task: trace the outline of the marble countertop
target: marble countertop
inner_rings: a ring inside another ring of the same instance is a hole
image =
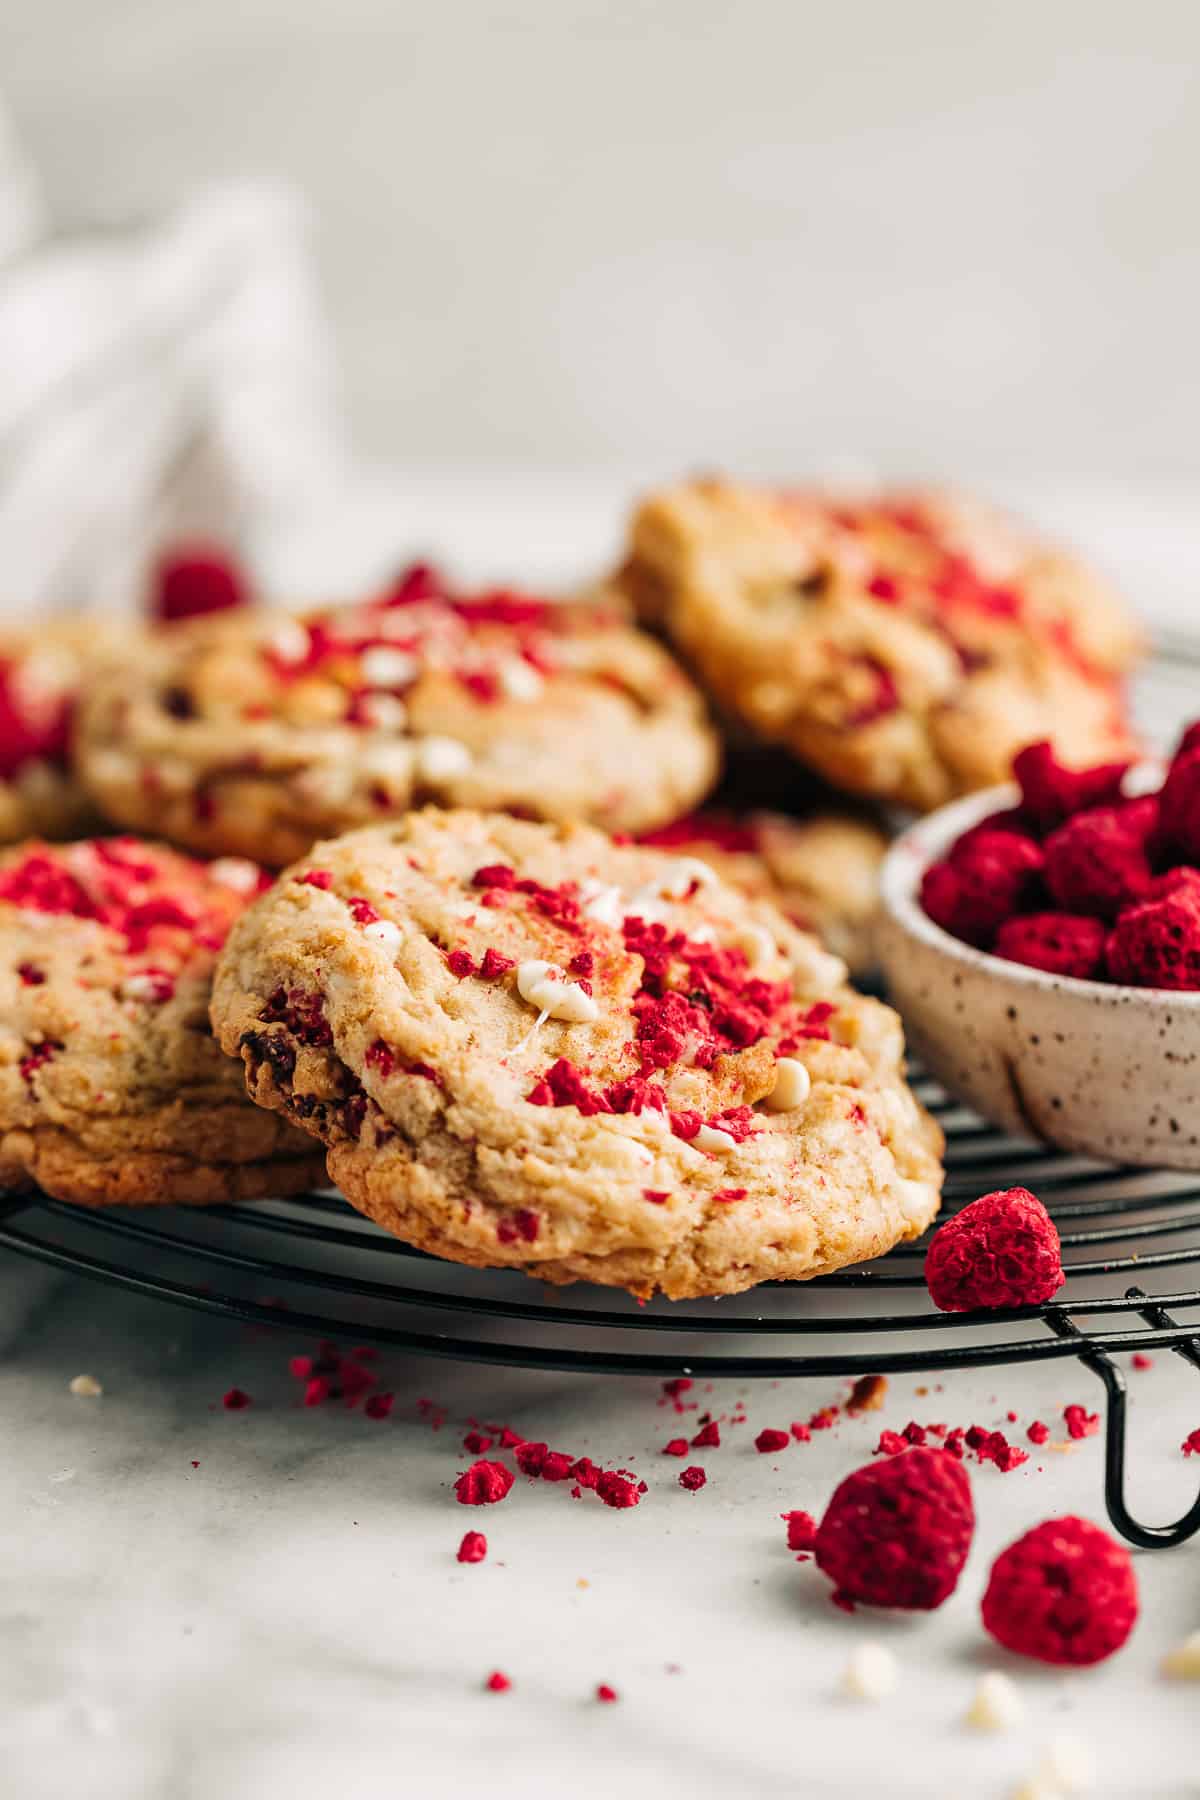
[[[893,1378],[884,1409],[771,1456],[754,1452],[755,1431],[807,1416],[845,1391],[832,1381],[721,1383],[688,1397],[722,1414],[744,1399],[749,1423],[727,1429],[701,1493],[683,1493],[661,1446],[680,1424],[652,1380],[531,1374],[385,1355],[377,1367],[395,1407],[382,1421],[337,1405],[304,1409],[287,1360],[314,1347],[303,1333],[243,1326],[170,1307],[0,1254],[0,1508],[7,1524],[0,1567],[0,1791],[16,1800],[391,1800],[391,1796],[709,1796],[1010,1795],[1056,1733],[1084,1741],[1096,1762],[1093,1794],[1112,1800],[1167,1800],[1198,1795],[1194,1689],[1159,1676],[1162,1653],[1200,1623],[1200,1543],[1137,1556],[1144,1616],[1127,1650],[1100,1669],[1063,1673],[1017,1662],[989,1644],[978,1622],[978,1602],[992,1554],[1038,1519],[1076,1510],[1102,1520],[1102,1437],[1037,1454],[1019,1471],[974,1470],[979,1536],[958,1594],[931,1618],[849,1617],[832,1607],[826,1582],[787,1553],[779,1513],[795,1506],[818,1512],[835,1481],[870,1454],[880,1428],[928,1418],[1000,1426],[1007,1410],[1060,1423],[1064,1403],[1103,1404],[1099,1383],[1073,1362],[956,1375],[922,1396],[917,1378]],[[469,1418],[507,1420],[522,1434],[642,1472],[650,1489],[637,1510],[619,1512],[523,1477],[502,1506],[473,1512],[454,1503]],[[1178,1448],[1200,1419],[1200,1376],[1163,1353],[1148,1372],[1131,1373],[1131,1501],[1144,1518],[1173,1519],[1193,1500],[1200,1471]],[[1145,569],[1166,524],[1196,562],[1194,511],[1125,514],[1097,499],[1059,511],[1107,533],[1115,564]],[[977,1737],[962,1724],[975,1682],[986,1668],[1006,1669],[1025,1698],[1025,1723],[1002,1737]],[[868,1636],[896,1650],[901,1671],[895,1695],[873,1707],[839,1691],[846,1659]],[[1175,558],[1151,611],[1185,620],[1195,591]],[[608,499],[578,505],[570,532],[603,541]],[[460,1567],[453,1552],[467,1527],[487,1531],[486,1562]],[[505,547],[519,541],[523,514],[503,505]],[[235,1385],[252,1397],[245,1411],[223,1410],[221,1396]],[[68,1391],[81,1372],[103,1385],[99,1398]],[[512,1677],[509,1693],[484,1691],[492,1668]],[[619,1690],[614,1706],[593,1698],[600,1681]]]

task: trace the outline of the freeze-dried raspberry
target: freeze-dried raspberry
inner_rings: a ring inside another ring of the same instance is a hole
[[[620,1509],[638,1505],[640,1501],[640,1490],[638,1484],[631,1478],[616,1471],[603,1471],[598,1475],[594,1490],[605,1505]]]
[[[474,1505],[492,1504],[503,1500],[512,1488],[514,1480],[512,1472],[504,1465],[495,1461],[479,1460],[458,1476],[455,1485],[455,1497],[461,1504]]]
[[[1042,848],[1031,838],[1009,832],[976,833],[969,842],[954,845],[945,861],[932,864],[926,871],[921,884],[921,903],[928,916],[953,936],[980,947],[988,947],[1001,923],[1036,900],[1043,861]]]
[[[521,1472],[532,1478],[538,1478],[542,1475],[549,1449],[545,1442],[535,1441],[524,1441],[514,1449],[514,1458]]]
[[[1082,770],[1070,769],[1058,761],[1049,742],[1044,741],[1026,747],[1013,760],[1013,774],[1021,789],[1021,810],[1042,829],[1051,829],[1076,813],[1092,807],[1113,803],[1120,798],[1122,780],[1131,764],[1125,762],[1100,765]]]
[[[234,1387],[227,1391],[223,1396],[222,1406],[227,1410],[243,1410],[252,1404],[251,1397],[241,1389]]]
[[[619,1697],[616,1689],[607,1683],[601,1683],[596,1686],[595,1695],[598,1702],[609,1704],[617,1702]]]
[[[509,1691],[513,1685],[510,1677],[498,1670],[494,1670],[487,1678],[485,1685],[488,1691],[499,1693]]]
[[[1064,1282],[1059,1234],[1043,1204],[1025,1188],[1018,1187],[981,1196],[936,1231],[926,1253],[925,1276],[933,1304],[946,1313],[1042,1304],[1050,1300]]]
[[[787,1527],[787,1547],[793,1551],[807,1551],[812,1549],[815,1543],[817,1527],[816,1522],[811,1514],[802,1510],[794,1510],[781,1515]]]
[[[1106,965],[1113,980],[1126,985],[1173,990],[1200,990],[1200,906],[1185,887],[1161,897],[1130,908],[1121,915],[1108,938],[1106,948]]]
[[[1200,1455],[1200,1427],[1190,1432],[1181,1445],[1183,1456]]]
[[[1200,719],[1188,725],[1183,732],[1172,754],[1172,762],[1177,761],[1190,752],[1200,748]]]
[[[484,1533],[472,1530],[465,1533],[458,1548],[455,1559],[460,1563],[479,1563],[485,1559],[488,1546]]]
[[[1002,1645],[1015,1652],[1052,1664],[1085,1665],[1101,1661],[1123,1646],[1138,1616],[1137,1583],[1129,1551],[1098,1527],[1084,1519],[1069,1516],[1041,1523],[1000,1554],[993,1565],[982,1605],[983,1625]]]
[[[707,1475],[704,1469],[698,1466],[690,1466],[682,1471],[678,1477],[679,1485],[688,1491],[697,1491],[705,1485],[707,1480]]]
[[[675,1457],[682,1457],[686,1455],[689,1447],[687,1439],[680,1437],[669,1440],[663,1449],[662,1454]]]
[[[1177,755],[1171,764],[1159,795],[1159,844],[1169,851],[1172,861],[1200,862],[1200,746]]]
[[[1039,1446],[1046,1443],[1050,1434],[1048,1425],[1043,1421],[1035,1420],[1028,1426],[1026,1435],[1033,1444]]]
[[[1107,930],[1100,919],[1062,912],[1040,912],[1007,919],[998,929],[992,948],[996,956],[1057,975],[1086,979],[1103,975]]]
[[[911,1441],[904,1435],[890,1429],[883,1429],[875,1451],[876,1455],[896,1456],[903,1453],[909,1446]]]
[[[790,1446],[791,1439],[788,1432],[779,1429],[769,1428],[763,1428],[755,1438],[755,1448],[761,1454],[777,1452]]]
[[[848,1476],[835,1491],[818,1529],[815,1546],[817,1564],[835,1584],[837,1598],[847,1602],[929,1611],[943,1603],[956,1586],[970,1548],[975,1524],[970,1482],[964,1468],[938,1449],[911,1448],[888,1460],[867,1465]]]
[[[1147,847],[1158,818],[1158,804],[1152,796],[1117,805],[1092,809],[1068,820],[1046,839],[1044,879],[1062,910],[1113,921],[1124,908],[1147,898],[1153,877]]]
[[[721,1442],[719,1426],[715,1421],[709,1420],[691,1440],[691,1448],[698,1448],[719,1447]]]
[[[1065,1405],[1063,1414],[1070,1439],[1077,1440],[1097,1434],[1100,1428],[1100,1413],[1088,1413],[1085,1407],[1077,1403]]]
[[[151,601],[152,616],[161,622],[170,623],[244,606],[249,598],[238,568],[220,552],[196,549],[168,556],[158,565]]]

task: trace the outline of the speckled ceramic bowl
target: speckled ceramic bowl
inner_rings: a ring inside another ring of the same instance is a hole
[[[1105,1160],[1178,1169],[1200,1169],[1200,995],[1129,987],[1053,975],[995,957],[952,938],[924,913],[917,898],[923,872],[966,830],[992,812],[1015,803],[1016,788],[1003,787],[969,797],[922,819],[896,840],[883,866],[879,951],[891,998],[902,1014],[910,1047],[953,1093],[1001,1128]],[[1156,771],[1147,769],[1137,787],[1152,785]]]

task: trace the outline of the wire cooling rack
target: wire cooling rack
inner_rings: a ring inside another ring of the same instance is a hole
[[[941,1371],[1076,1358],[1107,1390],[1105,1502],[1116,1529],[1144,1548],[1178,1544],[1200,1530],[1200,1499],[1172,1525],[1147,1526],[1133,1517],[1125,1501],[1126,1387],[1118,1353],[1169,1350],[1200,1373],[1200,1178],[1104,1165],[1004,1136],[955,1102],[936,1082],[918,1072],[913,1083],[948,1134],[943,1220],[985,1190],[1021,1184],[1040,1194],[1059,1225],[1068,1280],[1053,1304],[976,1316],[934,1312],[924,1286],[922,1243],[895,1251],[884,1260],[805,1284],[769,1284],[745,1295],[708,1301],[636,1303],[623,1293],[592,1287],[551,1290],[514,1271],[473,1271],[425,1256],[379,1230],[331,1191],[291,1200],[162,1212],[87,1211],[35,1193],[0,1197],[0,1247],[143,1294],[246,1322],[287,1327],[332,1339],[371,1339],[408,1352],[536,1370],[739,1378]],[[1149,731],[1161,738],[1200,705],[1200,642],[1164,645],[1135,700]]]

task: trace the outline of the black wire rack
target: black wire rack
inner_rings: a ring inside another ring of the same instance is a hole
[[[585,1286],[555,1291],[512,1271],[475,1271],[428,1257],[378,1230],[332,1191],[296,1200],[149,1212],[80,1209],[37,1193],[0,1197],[0,1248],[134,1292],[256,1325],[282,1326],[331,1339],[370,1339],[406,1352],[523,1369],[582,1373],[749,1378],[939,1372],[1069,1358],[1082,1363],[1107,1390],[1104,1499],[1113,1524],[1129,1541],[1146,1548],[1176,1545],[1200,1531],[1200,1499],[1175,1523],[1147,1526],[1133,1516],[1125,1499],[1127,1391],[1120,1353],[1167,1350],[1200,1373],[1200,1177],[1103,1165],[998,1133],[918,1071],[913,1084],[948,1134],[943,1220],[985,1190],[1025,1184],[1043,1197],[1059,1227],[1068,1282],[1051,1305],[977,1315],[946,1315],[932,1310],[923,1279],[924,1243],[894,1251],[881,1261],[804,1284],[768,1284],[746,1295],[706,1301],[637,1303],[623,1293]],[[1165,645],[1139,698],[1141,713],[1158,736],[1196,706],[1200,643]]]

